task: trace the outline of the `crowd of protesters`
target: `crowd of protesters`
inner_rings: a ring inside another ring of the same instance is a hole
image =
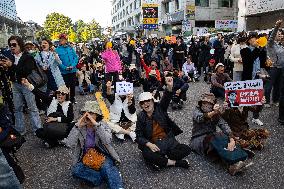
[[[64,34],[59,35],[60,46],[55,47],[49,39],[42,39],[39,45],[29,42],[24,43],[21,37],[11,36],[8,41],[9,48],[1,50],[0,64],[1,80],[1,118],[0,136],[4,135],[7,128],[14,128],[14,134],[24,137],[27,131],[25,113],[29,112],[29,117],[34,135],[41,139],[46,147],[51,148],[61,145],[73,148],[76,153],[72,173],[74,177],[97,186],[105,180],[110,188],[123,188],[123,181],[117,165],[122,163],[112,144],[112,133],[123,142],[126,134],[137,144],[146,163],[157,170],[170,166],[189,168],[189,162],[184,159],[192,151],[209,157],[214,160],[220,159],[227,164],[229,173],[233,176],[251,165],[255,150],[262,150],[270,132],[263,127],[263,123],[259,118],[263,108],[270,108],[272,104],[279,107],[279,122],[284,125],[284,87],[283,83],[284,53],[284,32],[281,28],[282,20],[278,20],[271,34],[259,34],[255,32],[224,35],[219,32],[215,38],[209,35],[201,37],[193,37],[186,44],[182,37],[168,36],[160,38],[122,38],[118,40],[95,42],[90,45],[77,46],[68,42],[68,36]],[[188,145],[178,143],[176,136],[184,133],[168,114],[169,107],[176,111],[187,105],[187,92],[191,85],[201,80],[201,75],[209,85],[208,92],[201,95],[194,111],[191,138]],[[264,97],[259,106],[241,107],[231,100],[237,95],[230,92],[228,101],[225,101],[225,82],[261,79],[262,78],[264,85]],[[15,170],[15,164],[11,164],[11,152],[1,145],[0,158],[1,169],[0,188],[20,188],[19,170]],[[102,110],[98,100],[87,101],[81,110],[82,116],[78,121],[74,120],[73,108],[76,104],[76,85],[80,95],[91,95],[98,91],[110,104],[110,116],[108,122],[104,119]],[[134,94],[120,95],[115,93],[115,82],[126,81],[143,90],[139,95],[137,106],[135,106]],[[248,123],[249,111],[253,114],[253,121],[259,128],[251,128]],[[5,141],[7,137],[0,137],[0,142]],[[43,113],[46,119],[42,123]],[[217,131],[217,125],[221,130]]]

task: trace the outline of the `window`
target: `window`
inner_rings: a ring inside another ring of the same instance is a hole
[[[131,2],[130,7],[129,13],[130,12],[131,13],[132,12],[132,8],[133,4]]]
[[[209,0],[195,0],[195,2],[196,6],[207,7],[209,7]]]
[[[169,2],[166,2],[164,5],[165,9],[165,13],[169,13]]]
[[[176,10],[179,10],[180,6],[179,5],[179,0],[175,0],[175,6]]]
[[[233,0],[218,0],[218,3],[219,7],[225,7],[232,8],[233,6]]]

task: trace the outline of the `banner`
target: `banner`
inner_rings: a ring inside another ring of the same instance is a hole
[[[256,80],[241,81],[235,82],[228,82],[224,84],[226,101],[227,102],[229,107],[249,106],[262,105],[262,103],[261,102],[264,94],[263,85],[263,81],[260,79]]]
[[[116,82],[116,92],[118,95],[122,95],[133,94],[133,83],[122,81],[124,82]]]
[[[236,20],[215,20],[215,28],[218,29],[234,29],[238,27],[238,21]]]
[[[199,36],[203,36],[207,35],[209,31],[207,27],[194,27],[193,30],[193,34]]]
[[[142,6],[143,24],[143,28],[146,29],[157,29],[158,27],[158,4],[150,3],[143,3]]]
[[[194,4],[190,4],[186,6],[186,18],[190,20],[194,20],[195,18],[195,5]]]
[[[191,30],[192,26],[190,21],[186,20],[185,19],[182,23],[182,32],[192,31]]]

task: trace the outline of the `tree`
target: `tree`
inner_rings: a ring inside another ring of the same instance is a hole
[[[71,28],[70,26],[68,35],[69,37],[68,38],[70,42],[77,42],[77,35],[72,26]]]
[[[61,33],[66,33],[66,34],[70,33],[68,31],[70,27],[72,27],[72,19],[62,14],[56,13],[50,13],[52,14],[48,14],[44,23],[44,30],[48,37],[52,39],[53,40],[58,39],[58,35]]]
[[[85,26],[84,29],[81,34],[81,41],[84,42],[88,42],[86,41],[90,40],[91,34],[89,29],[88,26]]]

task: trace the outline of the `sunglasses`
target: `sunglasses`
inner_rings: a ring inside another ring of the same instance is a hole
[[[11,43],[10,42],[9,47],[17,47],[18,44],[16,43]]]
[[[148,103],[152,100],[148,99],[150,100],[141,101],[140,104],[143,105],[146,103]]]
[[[57,91],[56,94],[58,95],[62,95],[62,96],[66,95],[66,93]]]

